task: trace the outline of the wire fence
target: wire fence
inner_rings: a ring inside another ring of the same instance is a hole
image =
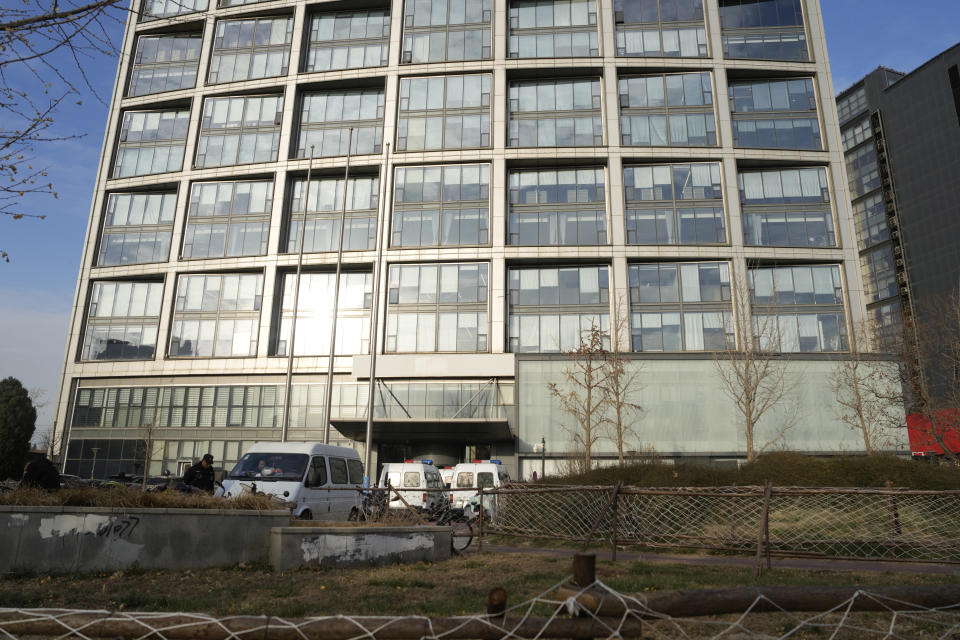
[[[506,593],[495,588],[488,599],[486,612],[471,616],[441,617],[410,616],[380,617],[343,615],[296,619],[271,616],[238,616],[220,617],[199,613],[169,613],[63,609],[0,609],[0,639],[55,638],[165,640],[466,640],[617,639],[624,638],[671,639],[688,638],[737,639],[828,637],[833,639],[898,638],[955,638],[960,631],[960,588],[956,585],[927,585],[866,590],[855,587],[805,588],[746,588],[623,595],[599,580],[584,588],[562,583],[525,602],[506,607]],[[501,591],[502,600],[493,596]]]
[[[889,488],[870,489],[774,487],[769,485],[744,487],[642,489],[629,487],[553,487],[522,485],[491,491],[488,500],[494,503],[485,532],[527,537],[616,545],[642,545],[651,547],[698,548],[754,553],[768,560],[771,555],[805,556],[959,563],[960,553],[956,532],[960,531],[960,491],[924,491]]]

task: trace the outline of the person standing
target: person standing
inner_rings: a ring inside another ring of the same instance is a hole
[[[213,464],[214,458],[212,454],[208,453],[203,456],[201,460],[189,468],[183,477],[183,483],[189,487],[194,487],[202,491],[210,493],[214,492],[214,484],[215,482]]]

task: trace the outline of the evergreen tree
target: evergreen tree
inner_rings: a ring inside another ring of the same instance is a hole
[[[0,479],[11,478],[20,479],[28,452],[34,431],[37,414],[28,392],[16,378],[8,377],[0,382]]]

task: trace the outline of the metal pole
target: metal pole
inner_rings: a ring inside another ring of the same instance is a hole
[[[540,477],[542,482],[545,475],[545,458],[546,448],[545,437],[541,437],[541,475]]]
[[[377,350],[379,307],[382,256],[384,243],[382,226],[386,221],[388,213],[388,201],[391,197],[390,192],[392,173],[389,163],[390,144],[386,142],[384,161],[384,196],[381,200],[379,209],[385,213],[377,219],[376,255],[373,271],[373,294],[371,302],[371,316],[369,340],[370,358],[366,432],[365,437],[365,470],[367,477],[371,477],[372,447],[372,434],[375,391],[375,377]]]
[[[330,425],[332,413],[332,400],[333,376],[335,353],[336,329],[338,310],[339,287],[340,283],[346,208],[349,191],[348,186],[353,130],[352,126],[349,130],[347,152],[344,179],[343,198],[341,210],[339,236],[334,286],[330,338],[330,344],[328,354],[328,365],[325,397],[323,443],[328,445],[330,433]]]
[[[314,145],[311,145],[303,203],[303,215],[298,246],[298,258],[293,290],[294,290],[293,311],[291,321],[290,335],[287,344],[288,356],[285,386],[283,423],[281,434],[281,441],[287,440],[290,423],[290,411],[292,387],[292,377],[294,353],[294,345],[299,299],[299,286],[301,274],[309,197],[312,173],[312,165],[314,157]]]

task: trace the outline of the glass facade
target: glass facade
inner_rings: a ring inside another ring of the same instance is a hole
[[[509,180],[508,244],[536,246],[577,245],[600,245],[608,243],[605,204],[605,177],[603,168],[558,169],[511,171]]]
[[[726,230],[721,179],[720,163],[696,163],[691,164],[629,166],[624,168],[624,191],[626,207],[626,240],[628,244],[663,245],[721,244],[726,242]]]
[[[610,328],[609,303],[609,275],[607,266],[583,266],[573,267],[509,268],[507,288],[509,309],[508,324],[508,351],[516,353],[548,353],[567,352],[579,348],[584,332],[594,327],[608,333]],[[609,348],[609,338],[604,337],[605,346]]]
[[[877,192],[853,203],[853,213],[856,229],[858,246],[862,249],[868,248],[889,239],[890,233],[887,221],[887,212],[881,193]]]
[[[386,339],[385,352],[484,352],[489,349],[487,311],[488,289],[488,265],[484,263],[460,263],[456,264],[415,264],[391,265],[389,270]]]
[[[491,37],[491,25],[492,19],[491,0],[408,0],[404,5],[403,48],[401,58],[401,63],[419,63],[470,60],[483,60],[492,58]]]
[[[761,348],[784,352],[838,352],[847,350],[847,336],[840,271],[837,265],[750,268],[747,272],[753,310],[753,328],[755,338],[760,340]]]
[[[315,14],[310,19],[309,46],[305,68],[309,72],[359,68],[379,67],[387,64],[389,45],[390,15],[388,10],[359,11]]]
[[[731,58],[800,61],[809,61],[801,0],[720,0],[719,4],[724,56]]]
[[[816,98],[811,77],[786,80],[731,81],[728,89],[732,119],[734,145],[738,147],[753,148],[822,149]]]
[[[204,11],[208,9],[208,0],[145,0],[142,11],[141,18],[142,21],[148,21]]]
[[[292,40],[293,22],[292,17],[277,17],[240,20],[218,20],[208,79],[211,84],[280,76],[286,75],[289,67],[290,45]]]
[[[391,245],[397,247],[419,247],[473,245],[489,244],[489,164],[472,164],[417,167],[400,167],[396,169]]]
[[[127,95],[137,96],[195,87],[199,63],[202,35],[164,35],[162,36],[141,36],[138,40],[137,50],[134,59]]]
[[[597,10],[595,0],[511,0],[509,8],[508,58],[521,58],[587,57],[599,55],[597,24]]]
[[[619,97],[622,144],[629,146],[715,146],[717,142],[716,127],[713,108],[710,73],[686,73],[620,78],[619,83]]]
[[[281,116],[283,105],[283,96],[237,96],[235,97],[209,98],[204,101],[203,117],[201,121],[196,163],[197,167],[213,167],[277,161],[279,147]]]
[[[844,155],[845,157],[851,198],[857,198],[879,188],[881,184],[876,149],[871,143]]]
[[[177,171],[182,168],[189,122],[189,111],[128,111],[123,114],[118,146],[112,178],[121,178]]]
[[[80,360],[127,360],[154,359],[162,301],[163,282],[119,281],[95,282],[92,287]]]
[[[335,283],[335,272],[309,272],[301,274],[297,313],[294,356],[329,356],[332,306]],[[337,303],[337,320],[335,344],[335,355],[365,354],[369,352],[370,310],[372,291],[372,276],[370,272],[342,272]],[[275,344],[274,355],[282,356],[289,355],[287,351],[293,314],[293,296],[296,277],[295,273],[285,273],[282,277],[282,297],[279,330]]]
[[[163,262],[168,259],[176,205],[177,193],[110,193],[107,203],[103,225],[97,266],[111,266]]]
[[[273,181],[211,182],[195,183],[192,187],[182,254],[183,258],[209,258],[262,255],[266,253],[273,194]]]
[[[869,117],[866,117],[850,126],[844,128],[841,133],[843,148],[845,152],[872,137],[872,129]]]
[[[169,353],[169,357],[232,357],[256,355],[262,298],[263,274],[247,273],[243,274],[207,274],[181,275],[178,281]]]
[[[509,90],[509,112],[508,147],[519,147],[601,146],[603,142],[603,131],[601,111],[601,83],[599,79],[570,79],[511,83]]]
[[[861,255],[862,274],[868,302],[874,302],[898,295],[899,290],[896,278],[894,256],[890,244],[873,249]]]
[[[295,253],[299,251],[300,236],[304,223],[304,211],[306,203],[306,235],[303,241],[303,249],[305,253],[338,251],[340,238],[340,216],[343,209],[344,183],[342,178],[311,179],[309,194],[306,193],[306,179],[293,180],[285,253]],[[343,251],[357,251],[375,248],[376,220],[378,204],[379,178],[359,176],[350,178],[346,207],[344,214]],[[303,201],[308,196],[308,203]]]
[[[397,128],[397,151],[409,151],[489,147],[491,143],[490,134],[490,114],[491,76],[487,74],[474,75],[457,75],[416,78],[401,78],[400,83],[400,97]]]
[[[818,247],[832,247],[837,245],[825,168],[799,168],[741,172],[738,176],[745,245],[751,246]]]
[[[866,110],[867,104],[865,86],[861,86],[841,98],[837,100],[838,121],[843,124],[855,116]]]
[[[724,262],[708,263],[670,263],[630,264],[629,269],[631,316],[631,349],[638,352],[723,350],[733,347],[735,342],[732,322],[731,293],[729,265]]]
[[[299,140],[295,157],[310,158],[311,146],[316,157],[346,156],[350,129],[354,128],[351,154],[365,154],[380,153],[383,135],[384,94],[382,89],[355,90],[304,94],[300,123]]]
[[[702,0],[614,0],[614,19],[616,27],[616,56],[677,57],[708,57]]]

